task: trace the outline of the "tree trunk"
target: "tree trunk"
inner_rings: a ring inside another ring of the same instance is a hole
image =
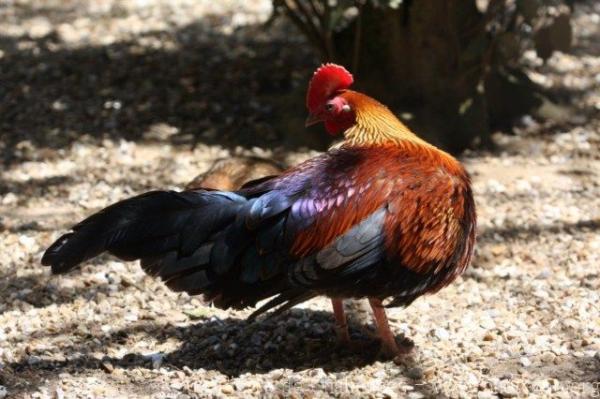
[[[474,0],[405,0],[397,10],[374,6],[368,1],[362,8],[360,17],[350,26],[335,34],[333,38],[339,62],[356,68],[355,75],[358,89],[373,96],[389,106],[398,114],[408,116],[404,121],[426,139],[452,152],[459,152],[477,140],[484,145],[490,143],[490,117],[511,118],[516,113],[508,107],[505,112],[490,112],[490,105],[510,103],[511,89],[505,86],[508,81],[504,70],[500,71],[493,65],[495,44],[486,30],[485,16],[477,8]],[[525,89],[519,103],[530,105],[536,100]],[[360,40],[356,46],[357,23],[360,27]],[[530,84],[523,74],[524,86]]]

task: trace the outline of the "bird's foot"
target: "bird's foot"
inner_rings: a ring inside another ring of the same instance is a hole
[[[415,344],[413,340],[405,336],[402,336],[400,340],[396,340],[397,343],[400,350],[401,351],[403,351],[403,353],[408,354],[413,353],[415,350]]]
[[[396,339],[392,342],[388,342],[387,340],[382,340],[380,349],[379,356],[385,359],[391,359],[397,364],[404,364],[408,361],[410,362],[415,351],[415,346],[414,342],[410,339],[406,337],[402,337],[400,340]]]

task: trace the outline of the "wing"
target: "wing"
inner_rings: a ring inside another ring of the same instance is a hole
[[[183,256],[180,248],[171,251],[169,255],[142,259],[142,265],[148,273],[163,278],[171,289],[196,294],[203,294],[218,307],[242,308],[255,305],[257,301],[278,295],[260,309],[257,314],[276,306],[282,311],[299,302],[341,286],[353,285],[384,257],[384,223],[387,212],[385,199],[395,183],[384,174],[374,175],[363,174],[368,157],[361,150],[335,150],[300,165],[278,177],[253,184],[236,192],[235,196],[247,199],[243,205],[237,204],[235,219],[207,239],[198,240],[195,251],[188,248],[188,256]]]
[[[220,307],[254,303],[259,299],[276,294],[280,295],[260,309],[259,313],[282,303],[281,311],[300,301],[323,292],[345,280],[351,282],[383,257],[383,222],[385,218],[385,196],[394,183],[381,177],[362,178],[362,167],[367,159],[362,151],[334,150],[285,173],[280,176],[238,191],[237,194],[247,197],[250,204],[246,211],[239,213],[239,223],[228,227],[227,237],[216,250],[215,264],[235,271],[228,287],[224,287],[214,297]],[[250,242],[243,237],[253,237]]]

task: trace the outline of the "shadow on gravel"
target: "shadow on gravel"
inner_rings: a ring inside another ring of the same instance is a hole
[[[307,78],[318,60],[296,32],[289,32],[286,26],[251,25],[238,29],[229,35],[218,31],[221,26],[229,23],[226,15],[208,16],[176,31],[160,31],[143,33],[134,41],[68,48],[55,29],[42,38],[0,36],[0,46],[5,53],[0,59],[0,80],[4,94],[0,107],[0,150],[3,164],[60,156],[55,150],[66,147],[86,134],[92,141],[106,138],[191,145],[199,143],[218,144],[228,147],[243,146],[296,148],[302,146],[318,149],[326,148],[328,138],[321,131],[305,132],[303,122],[305,117],[304,92]]]
[[[202,323],[178,331],[183,342],[180,348],[167,356],[167,361],[175,367],[214,369],[231,376],[236,376],[247,372],[256,373],[266,373],[273,369],[286,368],[297,370],[321,367],[327,372],[349,370],[377,361],[378,343],[361,334],[360,326],[350,323],[352,337],[366,346],[359,352],[338,346],[333,324],[333,318],[330,312],[301,309],[293,309],[280,317],[254,322],[229,318],[221,320],[213,318]]]
[[[267,373],[272,370],[283,368],[298,371],[315,368],[322,368],[327,372],[337,372],[359,368],[377,361],[378,343],[368,340],[361,333],[360,326],[351,323],[352,338],[364,342],[365,348],[359,353],[338,347],[336,343],[331,313],[302,309],[293,309],[288,313],[276,318],[255,322],[232,318],[220,319],[213,317],[192,325],[181,327],[151,323],[138,323],[127,328],[106,334],[100,333],[77,339],[77,343],[63,350],[57,355],[64,360],[46,360],[47,353],[32,352],[29,359],[5,365],[4,369],[0,371],[0,382],[8,386],[12,393],[19,394],[35,391],[39,383],[45,380],[58,380],[60,373],[83,374],[97,369],[111,375],[117,369],[153,369],[153,360],[160,359],[160,366],[173,370],[191,369],[192,371],[215,370],[233,378],[245,373]],[[530,369],[532,381],[553,378],[564,384],[584,389],[592,386],[600,369],[598,361],[592,357],[576,358],[564,355],[554,367],[540,367]],[[181,345],[174,351],[162,354],[130,353],[118,358],[98,355],[115,346],[128,347],[141,340],[154,340],[161,343],[175,338]],[[517,369],[518,359],[497,359],[485,372],[505,379],[508,372]],[[430,393],[432,386],[414,380],[415,389]],[[72,330],[65,330],[62,335],[72,335]],[[399,367],[399,377],[407,371]],[[52,355],[56,357],[57,351],[53,350]]]
[[[253,322],[242,319],[229,318],[221,319],[213,317],[188,326],[159,325],[151,322],[140,323],[105,334],[99,330],[86,337],[74,336],[72,327],[58,333],[62,336],[69,336],[76,343],[64,349],[38,353],[34,351],[25,360],[5,365],[3,381],[16,393],[33,392],[36,388],[36,381],[55,380],[63,372],[82,374],[89,370],[103,370],[109,374],[115,369],[153,368],[152,356],[145,353],[130,353],[119,358],[99,357],[93,353],[106,353],[107,348],[118,346],[127,347],[144,340],[151,340],[160,343],[175,339],[181,344],[172,352],[161,354],[162,366],[170,369],[215,370],[232,377],[247,373],[267,373],[272,370],[283,368],[297,371],[319,367],[328,372],[351,370],[378,361],[378,343],[367,338],[361,326],[350,322],[352,338],[364,344],[364,349],[359,352],[337,346],[331,313],[304,309],[293,309],[287,313],[276,318]],[[50,360],[58,358],[65,360]]]
[[[74,178],[71,176],[62,175],[58,176],[53,176],[45,178],[30,178],[25,181],[0,181],[0,195],[12,192],[30,196],[34,195],[39,196],[45,195],[48,188],[55,186],[67,185],[73,182]]]
[[[31,306],[35,308],[41,308],[53,305],[59,305],[73,302],[78,298],[82,298],[86,300],[94,300],[99,293],[109,295],[112,293],[110,284],[95,284],[91,290],[86,290],[80,287],[66,288],[59,287],[52,281],[53,277],[48,274],[39,274],[27,276],[17,276],[13,271],[0,275],[0,293],[2,293],[2,298],[0,301],[0,314],[18,309],[24,306]],[[31,337],[36,337],[47,336],[45,331],[39,334],[36,332]]]

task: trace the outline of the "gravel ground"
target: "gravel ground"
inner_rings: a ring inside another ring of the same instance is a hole
[[[392,328],[413,338],[419,350],[412,364],[398,365],[376,359],[376,344],[369,341],[362,323],[368,317],[356,309],[351,334],[373,347],[360,354],[336,348],[329,304],[325,299],[313,300],[274,320],[252,323],[244,321],[250,311],[223,311],[204,306],[198,299],[176,294],[144,275],[138,266],[103,256],[70,275],[55,277],[38,264],[44,248],[75,221],[114,201],[153,188],[181,187],[215,159],[235,153],[272,157],[291,164],[311,156],[319,145],[288,140],[268,125],[272,92],[303,89],[314,58],[298,49],[299,38],[276,24],[268,35],[258,32],[269,14],[269,1],[127,0],[44,1],[18,0],[0,4],[0,69],[0,80],[8,91],[0,107],[0,147],[4,164],[0,181],[0,397],[275,397],[540,397],[589,397],[600,395],[600,273],[600,5],[578,4],[575,22],[576,44],[573,55],[556,54],[544,65],[530,55],[531,77],[552,91],[570,94],[568,106],[545,106],[536,117],[526,117],[508,134],[496,134],[497,153],[468,152],[463,158],[473,176],[479,215],[479,241],[473,265],[461,279],[435,296],[420,298],[410,308],[390,310]],[[224,76],[218,82],[205,76]]]

